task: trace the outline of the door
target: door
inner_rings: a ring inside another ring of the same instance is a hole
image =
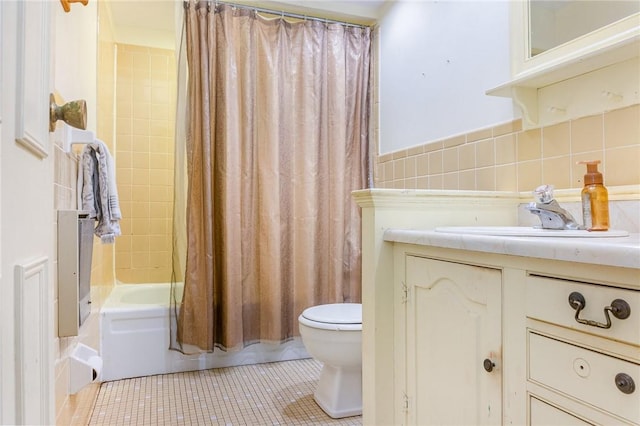
[[[407,299],[406,304],[406,346],[408,423],[419,425],[457,425],[468,424],[481,425],[500,424],[502,419],[501,396],[501,270],[411,256],[406,256]]]
[[[51,271],[53,254],[53,155],[48,128],[48,98],[51,86],[49,59],[51,38],[51,7],[54,2],[40,1],[0,1],[1,82],[2,102],[0,113],[0,294],[0,424],[54,424],[53,349],[53,284]]]

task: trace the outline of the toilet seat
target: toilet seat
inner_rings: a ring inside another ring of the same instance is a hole
[[[362,305],[357,303],[337,303],[335,304],[328,304],[315,306],[305,309],[299,318],[299,322],[309,327],[320,329],[331,330],[357,331],[362,330]]]

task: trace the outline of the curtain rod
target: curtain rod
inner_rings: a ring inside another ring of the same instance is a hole
[[[350,27],[361,28],[366,28],[369,26],[343,21],[323,18],[293,13],[289,12],[257,7],[254,6],[238,4],[224,1],[219,1],[215,0],[214,4],[221,4],[231,6],[236,8],[253,10],[258,13],[264,13],[283,17],[287,17],[296,19],[318,21],[326,23],[335,23]],[[190,2],[188,1],[184,1],[185,8]]]

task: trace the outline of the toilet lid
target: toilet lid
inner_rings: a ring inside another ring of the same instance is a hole
[[[302,317],[312,321],[331,324],[362,324],[362,305],[357,303],[338,303],[334,304],[320,305],[308,308],[303,311]]]

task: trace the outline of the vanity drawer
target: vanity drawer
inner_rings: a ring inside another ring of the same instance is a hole
[[[640,290],[623,289],[601,285],[529,275],[526,282],[526,315],[531,318],[562,326],[571,328],[634,345],[640,345]],[[601,323],[606,323],[604,308],[611,305],[614,300],[622,299],[630,306],[630,315],[625,319],[618,319],[610,312],[611,327],[607,329],[585,324],[578,323],[575,318],[576,311],[569,303],[569,295],[574,292],[578,292],[584,297],[585,305],[579,315],[580,319],[592,320]]]
[[[529,331],[528,336],[528,380],[585,402],[635,423],[640,423],[640,365],[596,352]],[[635,390],[630,393],[625,393],[616,386],[616,378],[617,374],[625,374],[635,383]]]
[[[552,425],[573,426],[589,426],[591,423],[586,422],[564,411],[546,403],[534,397],[530,397],[529,418],[529,424],[532,426],[548,426]]]

